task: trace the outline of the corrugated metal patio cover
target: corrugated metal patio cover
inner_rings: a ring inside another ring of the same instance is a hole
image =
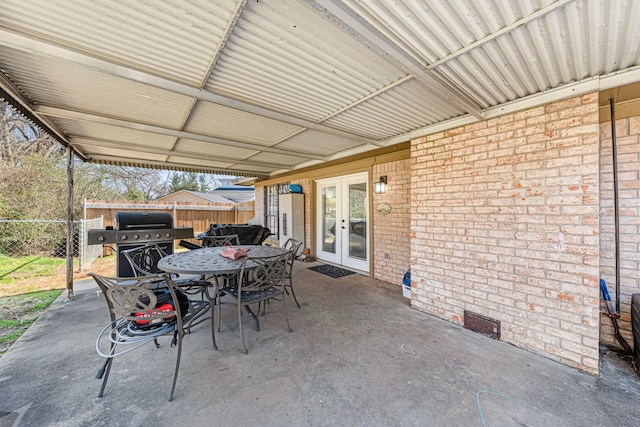
[[[3,0],[0,15],[0,95],[38,119],[82,157],[91,161],[264,177],[407,141],[412,137],[572,95],[640,81],[640,1],[562,0],[389,0],[383,1],[293,0],[139,1],[117,0]]]

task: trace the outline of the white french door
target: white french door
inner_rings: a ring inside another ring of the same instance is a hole
[[[316,251],[318,259],[339,265],[367,272],[369,268],[369,240],[368,225],[369,221],[368,204],[368,173],[357,174],[317,181],[317,233],[318,238]]]

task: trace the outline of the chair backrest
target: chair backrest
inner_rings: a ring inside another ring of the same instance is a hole
[[[125,257],[129,263],[136,277],[151,275],[161,274],[165,273],[156,266],[159,260],[168,255],[161,247],[156,244],[148,244],[146,245],[125,250],[121,252]]]
[[[303,243],[304,242],[291,238],[289,238],[281,247],[281,248],[292,252],[293,254],[291,261],[293,261],[298,254]]]
[[[278,255],[266,257],[244,257],[240,272],[241,279],[239,292],[248,291],[253,292],[275,287],[284,282],[288,259],[292,256],[291,251]],[[250,268],[246,265],[250,263]]]
[[[237,234],[229,234],[231,235],[211,236],[203,236],[202,239],[203,247],[213,247],[241,245],[240,244],[239,238]]]
[[[156,275],[132,278],[128,277],[108,277],[92,273],[88,273],[97,283],[107,302],[112,321],[118,318],[122,318],[139,323],[151,324],[164,323],[181,319],[183,314],[177,294],[178,290],[172,280],[166,275]],[[165,294],[168,290],[169,295],[166,301],[171,303],[169,307],[159,305],[158,283],[162,283],[162,290]]]

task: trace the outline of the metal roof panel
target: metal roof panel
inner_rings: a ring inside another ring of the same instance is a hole
[[[461,121],[469,123],[509,110],[540,105],[578,93],[640,82],[640,1],[562,0],[435,0],[423,3],[412,0],[283,0],[255,1],[237,0],[168,2],[113,0],[5,0],[0,11],[0,90],[29,115],[40,118],[44,126],[54,121],[60,129],[48,130],[56,136],[70,135],[70,142],[97,161],[203,171],[246,172],[248,176],[277,173],[404,141]],[[230,165],[225,159],[246,159]]]
[[[180,138],[174,148],[175,153],[190,153],[199,154],[204,158],[220,156],[222,157],[240,160],[247,158],[256,153],[257,151],[240,148],[231,147],[220,144],[195,140],[186,138]]]
[[[381,138],[389,138],[423,126],[427,124],[431,124],[464,114],[462,110],[456,108],[445,100],[439,100],[430,95],[423,85],[414,80],[410,80],[356,106],[330,119],[325,123],[371,137]],[[407,109],[405,105],[411,105],[412,109]]]
[[[82,66],[8,48],[0,49],[0,69],[11,78],[14,83],[27,93],[35,104],[44,105],[81,112],[147,124],[177,128],[181,126],[184,115],[191,102],[190,98],[155,87],[111,76]]]
[[[228,139],[232,139],[267,146],[277,142],[291,134],[301,130],[301,127],[231,108],[200,100],[194,109],[185,127],[186,131]]]
[[[350,139],[311,130],[307,130],[282,141],[273,147],[284,149],[289,149],[301,152],[306,151],[314,154],[325,155],[329,155],[362,145],[362,142]]]
[[[272,107],[311,120],[319,120],[344,106],[373,92],[402,77],[403,73],[385,61],[362,44],[354,42],[347,33],[338,30],[328,21],[323,20],[315,11],[302,2],[281,0],[270,2],[249,2],[206,87],[211,90]]]
[[[101,158],[99,157],[119,158],[123,159],[130,158],[135,158],[137,162],[151,161],[164,162],[166,157],[162,155],[147,152],[133,151],[110,147],[90,146],[85,146],[81,144],[80,147],[84,147],[89,155],[92,157]]]
[[[253,156],[246,160],[256,161],[280,165],[284,168],[293,169],[296,165],[308,160],[307,158],[277,154],[278,153],[262,152]]]
[[[4,0],[0,13],[0,24],[30,34],[36,28],[38,37],[56,44],[103,58],[109,58],[126,65],[179,81],[199,85],[207,75],[215,48],[220,43],[238,0],[217,0],[213,3],[194,0],[183,0],[162,5],[152,0],[138,0],[133,2],[125,0],[70,0],[40,1]]]

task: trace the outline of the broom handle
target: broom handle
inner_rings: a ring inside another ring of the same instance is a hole
[[[618,186],[616,135],[614,98],[610,98],[611,125],[612,139],[613,180],[614,194],[614,205],[615,249],[615,265],[616,269],[615,274],[615,313],[620,315],[620,249],[619,226],[619,209]]]

